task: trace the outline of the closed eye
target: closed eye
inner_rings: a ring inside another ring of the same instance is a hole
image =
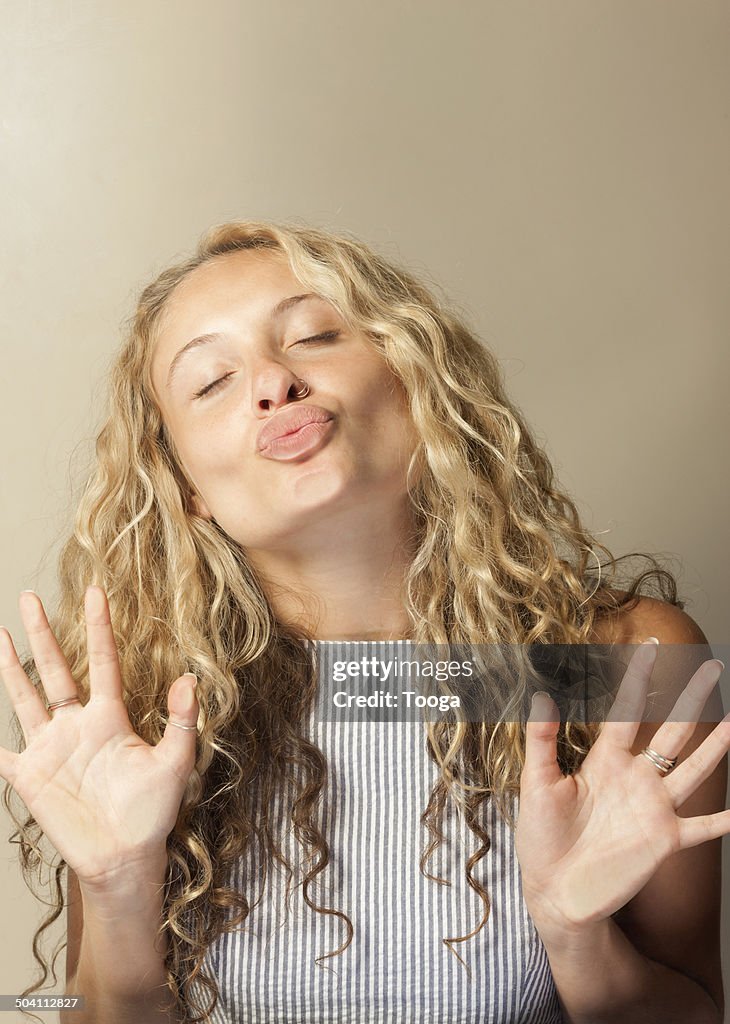
[[[193,396],[197,399],[205,396],[211,392],[218,389],[221,384],[232,375],[234,371],[230,371],[229,373],[204,387]]]
[[[290,347],[295,347],[295,345],[318,343],[333,340],[338,336],[340,332],[336,330],[331,330],[296,342]],[[204,387],[194,394],[194,398],[199,398],[204,397],[212,392],[217,390],[227,379],[233,375],[233,370]]]
[[[340,332],[333,329],[332,331],[324,332],[309,338],[303,339],[294,344],[307,344],[321,341],[334,340]]]

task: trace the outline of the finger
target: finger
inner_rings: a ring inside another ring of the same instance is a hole
[[[194,766],[197,734],[197,723],[199,707],[195,691],[197,680],[193,673],[187,673],[174,682],[168,694],[168,703],[169,715],[163,736],[155,749],[158,754],[174,771],[187,779]],[[183,729],[180,725],[188,727]]]
[[[664,784],[675,809],[683,804],[686,799],[710,776],[730,747],[730,713],[690,755],[666,776]],[[663,753],[663,749],[657,752]]]
[[[23,669],[18,658],[11,635],[5,627],[0,627],[0,675],[24,734],[26,744],[38,729],[50,720],[45,704],[37,690]]]
[[[606,718],[606,724],[611,724],[602,730],[602,735],[618,747],[629,750],[634,742],[644,712],[650,680],[657,654],[658,644],[656,638],[650,637],[639,645],[630,660],[610,711]]]
[[[525,761],[521,776],[521,786],[540,786],[549,785],[561,779],[562,773],[557,761],[557,743],[556,739],[560,723],[560,716],[555,702],[543,691],[538,691],[533,697],[530,713],[526,725],[525,752]]]
[[[730,809],[715,813],[687,818],[677,817],[679,835],[680,849],[692,847],[713,839],[719,838],[730,833]]]
[[[88,657],[89,661],[89,677],[90,699],[102,698],[122,701],[122,682],[117,645],[112,626],[107,597],[103,589],[98,586],[88,586],[84,596],[84,609],[86,624]]]
[[[49,624],[41,599],[33,590],[22,591],[18,602],[24,628],[30,644],[36,666],[49,704],[70,697],[78,696],[77,688],[65,658]],[[79,706],[74,704],[56,710],[75,713]]]
[[[675,703],[669,717],[657,731],[652,739],[651,747],[663,756],[671,758],[676,757],[688,742],[695,730],[703,709],[723,670],[722,662],[713,659],[705,662],[697,669]]]

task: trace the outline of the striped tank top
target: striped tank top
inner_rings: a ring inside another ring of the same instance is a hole
[[[427,753],[425,725],[412,721],[319,721],[312,715],[310,736],[328,760],[327,798],[321,824],[330,848],[330,863],[310,884],[309,895],[317,905],[336,909],[348,915],[354,932],[350,945],[341,953],[315,963],[315,959],[340,948],[348,936],[342,919],[310,910],[303,900],[301,849],[281,808],[274,815],[282,850],[295,872],[286,906],[287,875],[277,863],[270,866],[263,891],[251,883],[259,876],[255,855],[234,871],[229,884],[246,893],[253,909],[237,930],[219,936],[206,952],[205,966],[219,984],[219,1002],[209,1018],[210,1024],[562,1024],[563,1020],[546,952],[524,904],[512,833],[489,799],[481,806],[491,848],[472,870],[487,891],[492,908],[487,922],[476,936],[453,945],[469,971],[442,941],[471,933],[483,916],[484,904],[466,881],[465,864],[480,842],[453,809],[444,820],[445,838],[426,864],[426,871],[451,883],[446,885],[424,878],[418,863],[430,837],[420,819],[439,772]],[[358,654],[386,658],[406,654],[409,641],[359,643]],[[343,661],[352,656],[353,644],[342,644]],[[327,645],[339,642],[317,640],[314,655]]]

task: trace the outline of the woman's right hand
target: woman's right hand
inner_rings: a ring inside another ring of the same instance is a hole
[[[90,695],[87,703],[72,702],[49,713],[42,698],[22,668],[9,632],[0,627],[0,674],[22,728],[27,746],[20,754],[0,747],[0,775],[14,788],[53,845],[77,875],[82,887],[103,890],[114,885],[114,880],[136,870],[143,875],[166,854],[166,841],[175,824],[183,793],[195,763],[197,730],[184,730],[169,722],[159,743],[152,747],[133,731],[122,697],[122,683],[118,655],[106,594],[99,586],[90,586],[85,595]],[[22,619],[49,704],[79,694],[66,660],[49,625],[40,598],[32,592],[22,592],[19,602]],[[198,710],[192,678],[188,673],[174,681],[167,696],[171,721],[196,727]]]

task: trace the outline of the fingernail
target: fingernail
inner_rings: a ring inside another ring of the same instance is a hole
[[[197,684],[197,677],[192,673],[186,673],[185,677],[192,680],[192,686],[187,688],[186,691],[184,700],[185,706],[188,711],[193,709],[195,701],[195,692]]]
[[[99,615],[105,612],[105,602],[104,593],[101,587],[97,585],[91,585],[86,589],[84,606],[86,611],[94,615]]]
[[[652,637],[649,637],[642,642],[645,644],[652,643],[657,645],[659,644],[659,640],[655,637],[651,636]]]
[[[35,591],[31,590],[24,590],[19,593],[18,604],[21,612],[24,608],[26,612],[29,612],[29,606],[27,602],[23,603],[22,599],[23,595],[30,594],[34,596],[36,600],[32,605],[34,613],[37,609],[36,602],[40,602],[40,599]]]
[[[725,664],[719,659],[714,659],[716,663],[720,666],[721,670],[721,671],[725,669]]]
[[[535,709],[539,712],[547,713],[550,709],[549,701],[551,696],[545,691],[536,691],[533,695],[531,705],[531,709]]]

